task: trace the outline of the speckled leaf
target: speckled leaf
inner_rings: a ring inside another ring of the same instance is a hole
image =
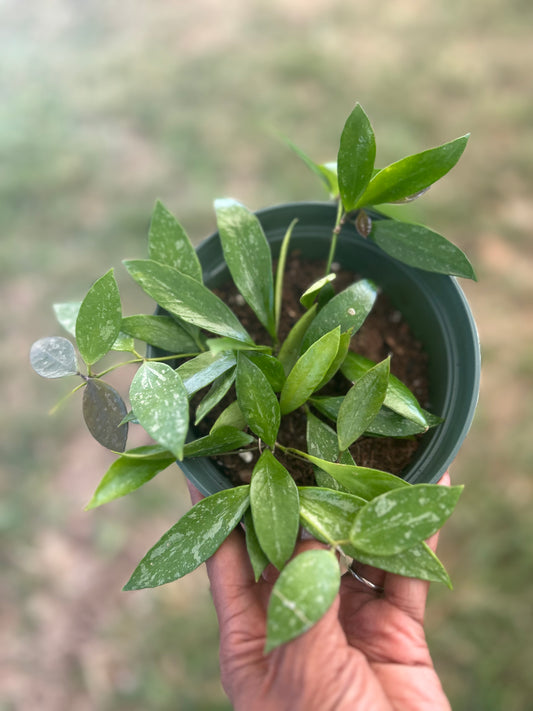
[[[172,317],[163,315],[144,315],[140,314],[123,318],[121,328],[123,332],[148,344],[173,354],[188,353],[194,353],[198,351],[198,346],[189,333]]]
[[[338,182],[342,203],[347,213],[355,208],[361,195],[365,192],[373,173],[376,153],[376,146],[374,133],[369,120],[360,104],[356,105],[346,122],[341,136],[337,162]]]
[[[345,553],[352,555],[345,543],[349,538],[356,514],[367,503],[364,499],[348,493],[313,486],[311,487],[299,487],[300,505],[300,517],[302,525],[318,540],[333,545],[340,545]]]
[[[199,282],[202,282],[202,270],[199,260],[192,244],[185,230],[172,214],[161,202],[157,201],[153,211],[149,233],[149,256],[153,260],[175,268]]]
[[[284,369],[279,359],[271,355],[264,353],[248,353],[247,356],[249,360],[260,368],[275,392],[280,392],[286,379]]]
[[[114,275],[114,271],[112,269],[95,282],[82,302],[76,322],[76,339],[79,351],[84,361],[89,365],[93,364],[109,352],[120,332],[122,317],[121,303],[118,287]]]
[[[383,555],[395,555],[425,540],[438,531],[451,514],[462,491],[462,486],[447,487],[434,484],[417,484],[387,492],[377,497],[370,502],[357,514],[349,537],[354,547],[370,554]]]
[[[56,319],[61,326],[71,335],[75,337],[76,333],[76,321],[82,301],[76,301],[72,302],[57,303],[53,305],[53,308]]]
[[[127,413],[127,409],[120,395],[113,387],[103,380],[90,378],[84,389],[82,408],[84,420],[92,436],[103,446],[118,453],[125,450],[128,432],[128,424],[121,424]]]
[[[411,196],[425,189],[442,177],[456,164],[465,149],[469,135],[465,135],[454,140],[431,149],[405,157],[381,170],[373,177],[364,193],[358,202],[358,206],[381,204],[385,202],[395,202]]]
[[[185,444],[184,449],[184,459],[195,457],[212,456],[224,453],[236,451],[254,442],[254,437],[240,430],[230,426],[224,426],[217,428],[209,434],[201,438],[192,441]]]
[[[309,550],[298,555],[284,568],[274,586],[271,595],[267,612],[267,636],[265,648],[266,653],[304,633],[320,619],[331,606],[338,592],[340,584],[340,569],[335,554],[328,550]]]
[[[278,358],[282,365],[286,374],[288,374],[298,359],[301,349],[302,341],[307,330],[310,324],[315,317],[317,310],[317,306],[315,303],[295,324],[290,331],[287,337],[283,343],[278,354]]]
[[[189,422],[188,403],[187,392],[180,375],[167,364],[154,362],[145,362],[139,369],[134,377],[130,387],[130,400],[137,419],[149,435],[160,444],[172,451],[176,458],[181,460],[183,456],[183,449]]]
[[[271,336],[275,338],[274,292],[271,254],[269,246],[258,218],[243,205],[232,199],[215,200],[218,231],[225,258],[234,282],[240,292]]]
[[[339,455],[337,434],[332,428],[309,411],[307,415],[306,437],[307,443],[307,451],[312,455],[331,462],[336,461]],[[335,479],[321,469],[315,466],[314,469],[315,478],[318,486],[339,490],[343,489],[342,485]]]
[[[30,350],[30,362],[33,369],[41,376],[47,378],[56,378],[78,374],[78,367],[76,355],[73,345],[68,339],[61,337],[45,337],[33,343]]]
[[[340,338],[340,328],[336,327],[314,342],[297,361],[288,375],[280,396],[281,413],[286,414],[296,409],[305,403],[321,382],[334,360],[338,351]]]
[[[250,507],[244,515],[245,535],[246,545],[248,554],[256,582],[258,581],[269,562],[269,561],[265,554],[261,548],[256,534]]]
[[[222,399],[227,393],[233,384],[235,379],[235,368],[232,368],[219,376],[214,380],[209,391],[203,398],[196,408],[196,412],[195,425],[197,425]]]
[[[188,323],[205,329],[210,332],[244,341],[251,342],[250,336],[228,306],[206,287],[191,277],[180,272],[172,267],[160,264],[152,260],[126,260],[124,264],[131,277],[140,285],[142,289],[164,309]]]
[[[386,571],[407,577],[413,577],[432,582],[440,582],[452,588],[450,578],[443,565],[434,552],[424,543],[419,543],[414,546],[395,555],[389,556],[372,555],[361,551],[353,547],[347,548],[345,552],[361,563],[367,564]]]
[[[457,247],[441,235],[422,225],[401,222],[394,220],[381,220],[375,222],[370,238],[375,242],[388,254],[407,265],[427,271],[477,280],[472,266],[464,253]]]
[[[300,298],[300,302],[304,308],[309,309],[314,302],[317,296],[324,286],[329,283],[333,281],[336,277],[336,273],[331,273],[315,282],[304,292]]]
[[[124,496],[140,487],[169,466],[175,461],[175,457],[168,450],[165,457],[159,456],[153,458],[149,456],[122,456],[115,461],[108,470],[99,484],[92,498],[86,507],[86,510],[92,509],[118,498]]]
[[[348,449],[365,431],[380,410],[384,400],[387,388],[390,369],[390,359],[389,357],[366,372],[349,390],[340,406],[337,421],[337,428],[339,447],[341,451]]]
[[[419,424],[426,429],[429,425],[427,414],[421,407],[416,398],[406,385],[390,373],[387,390],[383,404],[395,412],[410,420]],[[341,367],[341,371],[345,377],[354,382],[364,375],[369,369],[375,366],[374,362],[360,355],[353,352],[349,352]]]
[[[183,363],[177,370],[184,384],[186,391],[189,396],[213,382],[220,376],[236,365],[236,360],[235,355],[231,352],[224,352],[215,354],[210,352],[205,352]]]
[[[227,489],[201,500],[172,527],[145,556],[123,590],[133,590],[158,586],[178,579],[191,572],[216,552],[220,545],[236,526],[249,505],[249,486],[242,486],[231,489]]]
[[[274,566],[280,570],[293,552],[297,537],[299,525],[299,515],[298,492],[295,482],[287,470],[273,455],[270,450],[265,450],[254,467],[250,488],[250,502],[255,530],[262,549]]]
[[[371,281],[364,279],[354,283],[332,298],[320,311],[309,327],[303,339],[302,346],[302,352],[306,352],[310,345],[332,329],[339,325],[342,332],[350,331],[353,335],[361,326],[372,309],[377,295],[377,288]]]
[[[251,430],[272,448],[275,444],[281,418],[279,402],[268,380],[259,367],[253,363],[243,354],[239,354],[237,365],[235,385],[239,406]]]

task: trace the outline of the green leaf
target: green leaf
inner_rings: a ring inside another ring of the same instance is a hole
[[[331,273],[320,279],[314,283],[304,292],[300,298],[300,302],[304,308],[309,309],[315,300],[317,296],[324,286],[329,283],[333,281],[336,277],[336,273]]]
[[[263,353],[248,353],[247,358],[260,368],[275,392],[280,392],[286,379],[284,369],[279,359],[271,355]]]
[[[413,577],[432,582],[440,582],[452,588],[449,576],[441,562],[432,550],[424,543],[420,543],[396,555],[388,556],[382,556],[365,553],[352,547],[349,554],[360,562],[389,572],[407,577]]]
[[[289,473],[281,463],[277,461],[270,450],[265,450],[260,457],[253,470],[250,488],[250,502],[255,530],[261,547],[268,558],[279,571],[293,552],[297,538],[299,526],[299,513],[298,490],[294,481]]]
[[[149,255],[151,259],[165,265],[170,266],[202,283],[202,269],[196,252],[185,230],[172,214],[161,202],[157,201],[153,211],[149,233]]]
[[[113,352],[114,351],[131,353],[135,353],[135,348],[134,339],[128,335],[122,332],[120,332],[115,341],[112,347]]]
[[[306,165],[321,181],[328,192],[331,198],[335,198],[339,195],[339,191],[336,167],[336,163],[323,164],[319,164],[315,162],[303,151],[291,141],[284,136],[283,139],[289,147]]]
[[[254,442],[254,437],[235,428],[230,426],[223,426],[216,429],[209,434],[203,437],[185,444],[184,451],[184,459],[195,457],[213,456],[224,453],[236,451]]]
[[[235,284],[244,298],[272,337],[275,338],[274,296],[271,251],[258,218],[239,202],[229,199],[215,201],[218,229],[225,259]]]
[[[334,553],[327,550],[309,550],[296,556],[282,571],[273,588],[267,612],[267,636],[265,648],[266,653],[304,633],[320,619],[332,605],[340,586],[340,568]]]
[[[328,461],[333,462],[337,460],[339,455],[337,434],[334,430],[321,420],[316,417],[309,411],[307,415],[306,437],[307,443],[307,451],[312,455]],[[321,469],[315,466],[314,469],[315,479],[319,486],[342,491],[343,487],[339,482]]]
[[[75,302],[71,302],[57,303],[53,305],[53,308],[56,319],[61,326],[71,335],[75,337],[76,333],[76,322],[82,301],[77,301]]]
[[[351,341],[352,333],[350,329],[340,335],[339,346],[335,357],[317,388],[318,391],[327,384],[339,370],[349,350]]]
[[[240,409],[238,402],[236,400],[226,407],[214,423],[210,431],[213,432],[220,427],[227,426],[231,426],[240,429],[244,429],[247,425],[246,420]]]
[[[188,353],[194,353],[198,351],[198,345],[187,331],[181,327],[175,319],[169,316],[161,315],[134,315],[122,319],[121,330],[125,333],[155,347],[173,354]]]
[[[154,362],[145,362],[139,369],[134,377],[130,387],[130,399],[133,411],[142,426],[152,438],[170,450],[178,460],[183,459],[183,450],[188,428],[189,420],[187,391],[179,374],[166,364]]]
[[[236,373],[236,390],[239,406],[249,426],[254,433],[270,446],[274,446],[279,428],[281,416],[279,402],[268,380],[260,368],[250,361],[246,356],[239,354]]]
[[[233,313],[217,296],[201,283],[169,266],[163,265],[151,260],[125,260],[124,265],[131,276],[151,298],[170,313],[181,318],[186,322],[220,335],[252,343],[249,335]]]
[[[428,414],[419,404],[416,398],[406,385],[393,375],[389,375],[389,382],[385,398],[383,404],[395,412],[425,428],[430,424]],[[355,382],[360,378],[371,368],[375,366],[374,362],[362,356],[351,351],[347,356],[341,367],[341,371],[348,380]]]
[[[253,571],[256,582],[259,580],[263,572],[269,563],[268,559],[261,548],[256,534],[250,507],[244,514],[245,536],[247,551]]]
[[[278,337],[282,306],[283,290],[283,284],[287,257],[289,245],[293,230],[298,220],[294,219],[290,224],[285,234],[281,244],[276,273],[274,296],[274,309],[275,331],[276,338]]]
[[[237,525],[249,505],[249,487],[247,485],[221,491],[200,501],[175,524],[150,550],[142,560],[123,590],[134,590],[158,586],[178,579],[191,572],[216,552],[220,545]]]
[[[91,365],[100,359],[109,352],[119,334],[122,320],[122,312],[119,291],[114,275],[115,270],[111,269],[93,284],[81,304],[76,322],[76,339],[79,351],[86,364]]]
[[[229,350],[236,351],[251,351],[271,353],[272,348],[268,346],[253,344],[226,337],[220,337],[222,338],[206,339],[206,345],[212,353],[218,353]]]
[[[302,352],[306,351],[312,343],[336,326],[340,326],[341,332],[350,331],[353,335],[361,326],[373,307],[377,294],[377,288],[371,281],[365,279],[355,282],[335,296],[321,309],[316,317],[311,323],[303,339],[302,346]]]
[[[363,499],[348,493],[330,490],[329,488],[312,487],[299,487],[300,507],[300,517],[302,525],[318,540],[334,546],[340,545],[346,553],[350,554],[345,543],[349,537],[356,514],[367,502]]]
[[[280,396],[281,413],[286,414],[293,411],[306,402],[309,397],[321,382],[325,373],[331,365],[338,351],[340,336],[340,329],[338,326],[315,341],[297,361],[288,375]]]
[[[357,206],[374,205],[386,202],[395,202],[411,196],[425,189],[442,177],[456,164],[465,149],[469,134],[442,145],[404,158],[379,171],[372,179],[363,195],[358,201]]]
[[[188,396],[209,385],[231,368],[236,365],[236,360],[235,355],[231,352],[228,351],[216,354],[209,352],[202,353],[194,358],[183,363],[176,371],[180,376],[183,382]]]
[[[408,265],[427,271],[477,280],[474,270],[465,254],[448,240],[439,234],[422,225],[401,222],[394,220],[382,220],[374,222],[371,239],[381,247],[387,254]]]
[[[121,455],[122,458],[126,458],[150,460],[161,460],[170,459],[175,460],[174,454],[161,445],[156,444],[154,445],[144,445],[125,451]]]
[[[78,367],[76,355],[73,344],[67,339],[62,337],[46,337],[38,340],[32,344],[30,351],[30,363],[35,372],[46,378],[56,378],[78,374]]]
[[[369,120],[359,103],[357,104],[347,120],[341,135],[337,164],[338,170],[338,180],[341,199],[346,212],[353,210],[357,205],[361,196],[365,191],[372,177],[376,153],[376,144],[373,130]]]
[[[337,424],[339,447],[341,451],[348,449],[365,431],[380,410],[384,400],[387,389],[390,370],[390,357],[389,357],[366,372],[350,389],[346,395],[339,409]]]
[[[327,473],[339,482],[346,491],[365,499],[370,500],[384,493],[397,488],[404,488],[411,485],[399,477],[380,470],[341,463],[333,463],[304,452],[299,452],[300,455]]]
[[[317,306],[315,303],[294,325],[291,329],[287,337],[283,343],[278,354],[278,360],[282,363],[285,373],[288,374],[296,362],[300,353],[303,338],[308,329],[309,325],[313,320],[317,311]]]
[[[97,379],[90,378],[87,382],[83,395],[82,410],[85,422],[92,436],[103,446],[116,452],[123,452],[126,446],[128,431],[128,424],[122,424],[127,413],[127,409],[120,394],[107,382]]]
[[[383,555],[395,555],[428,538],[439,530],[452,512],[462,491],[462,486],[447,487],[434,484],[417,484],[387,492],[377,497],[367,504],[356,516],[350,536],[352,544],[358,549],[370,554]]]
[[[231,369],[216,378],[213,382],[209,391],[196,408],[196,414],[195,425],[197,425],[205,416],[209,411],[218,404],[227,393],[235,381],[235,369]]]
[[[155,458],[147,456],[122,456],[113,463],[104,476],[87,506],[86,510],[92,509],[118,498],[124,496],[137,489],[175,462],[175,457],[167,451],[165,458],[161,455]]]

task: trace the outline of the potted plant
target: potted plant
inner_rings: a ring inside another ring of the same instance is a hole
[[[270,562],[280,571],[269,605],[266,652],[304,632],[327,611],[339,587],[342,559],[353,559],[408,576],[450,584],[446,570],[424,542],[450,515],[463,487],[435,485],[457,452],[472,420],[479,384],[479,350],[474,321],[454,276],[476,278],[469,261],[457,247],[428,228],[385,217],[375,205],[413,200],[453,167],[466,147],[467,135],[375,171],[375,136],[364,110],[357,104],[342,130],[337,164],[320,165],[289,144],[327,187],[333,202],[288,204],[254,214],[232,199],[215,203],[218,231],[195,250],[181,225],[159,201],[154,208],[149,235],[149,259],[124,261],[127,272],[158,305],[156,313],[124,317],[113,269],[95,282],[81,302],[55,305],[58,320],[75,338],[79,356],[69,338],[42,338],[31,347],[32,367],[45,378],[79,376],[85,422],[96,440],[118,454],[86,508],[93,508],[137,489],[175,461],[205,496],[148,551],[124,589],[131,590],[160,585],[180,578],[209,558],[236,526],[243,524],[250,558],[257,580]],[[396,354],[373,360],[357,350],[357,340],[382,291],[389,300],[389,323],[401,321],[427,361],[431,413],[394,374]],[[104,377],[120,363],[96,372],[96,364],[111,351],[126,351],[139,366],[129,388],[130,409]],[[363,454],[354,461],[353,451],[363,439],[369,452],[394,442],[407,443],[412,454],[399,473],[386,471]],[[298,259],[295,274],[310,260],[321,260],[319,273],[300,290],[300,313],[284,303],[285,272],[290,259]],[[301,526],[328,546],[292,557]],[[127,450],[130,423],[139,423],[155,443]],[[238,292],[225,300],[214,292],[231,278]],[[298,421],[305,444],[297,446],[288,422]],[[239,480],[239,469],[251,468],[250,482]],[[233,457],[238,462],[233,475],[223,465]],[[140,354],[137,340],[149,345],[147,355]],[[345,284],[335,292],[341,273]]]

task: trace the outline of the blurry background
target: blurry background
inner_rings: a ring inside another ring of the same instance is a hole
[[[52,302],[80,299],[97,276],[116,266],[126,314],[143,307],[120,266],[122,257],[143,257],[150,214],[156,198],[162,199],[198,241],[213,230],[212,199],[233,195],[253,209],[281,201],[324,198],[319,184],[269,132],[283,131],[318,161],[334,160],[342,124],[358,99],[374,123],[382,164],[472,131],[472,139],[458,167],[410,211],[411,217],[428,222],[466,250],[476,266],[481,283],[464,285],[479,324],[484,356],[482,395],[474,426],[452,472],[454,481],[467,484],[460,506],[443,533],[440,552],[455,582],[455,592],[432,588],[427,628],[435,661],[455,711],[527,710],[533,694],[532,542],[533,356],[532,132],[533,6],[529,0],[387,0],[377,3],[328,0],[211,0],[122,3],[101,0],[30,2],[0,0],[0,371],[1,375],[0,584],[0,710],[5,711],[145,711],[229,709],[218,680],[217,629],[203,569],[176,584],[153,591],[124,594],[120,588],[144,552],[189,506],[178,467],[170,468],[137,493],[88,514],[82,510],[112,458],[84,431],[77,397],[50,418],[46,414],[70,384],[42,380],[28,368],[28,350],[33,339],[62,332],[53,319]]]

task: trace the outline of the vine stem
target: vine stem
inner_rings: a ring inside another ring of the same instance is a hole
[[[162,362],[168,360],[172,360],[179,358],[195,357],[199,355],[199,353],[186,353],[182,354],[177,354],[153,358],[146,358],[140,357],[114,364],[114,365],[97,374],[91,374],[91,377],[100,378],[109,373],[123,366],[128,365],[146,362]]]
[[[342,228],[344,220],[343,213],[343,207],[342,202],[343,201],[339,200],[337,206],[337,212],[335,225],[332,232],[332,236],[325,274],[327,276],[330,272],[334,257],[336,249],[338,237]]]

